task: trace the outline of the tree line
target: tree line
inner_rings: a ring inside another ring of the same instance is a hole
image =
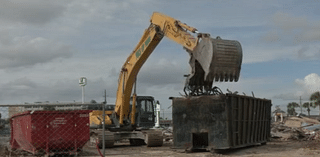
[[[320,114],[320,93],[319,91],[312,93],[309,99],[309,100],[313,102],[312,103],[308,102],[303,103],[302,106],[302,107],[307,108],[308,114],[310,117],[310,108],[315,108],[319,106],[319,116]],[[295,102],[290,102],[292,103],[288,103],[287,108],[287,110],[288,116],[293,115],[297,115],[297,112],[295,110],[296,107],[300,107],[300,105],[299,104]]]

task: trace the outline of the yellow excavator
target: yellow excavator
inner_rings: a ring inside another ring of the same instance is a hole
[[[145,143],[149,146],[161,146],[163,141],[161,132],[158,132],[147,127],[141,127],[141,124],[137,124],[143,119],[149,119],[154,124],[154,113],[153,105],[154,101],[153,97],[147,96],[137,96],[135,88],[137,75],[142,66],[160,42],[164,36],[183,46],[188,53],[190,57],[189,63],[191,67],[191,73],[186,76],[186,83],[184,89],[185,95],[190,96],[218,94],[217,87],[212,87],[214,81],[223,81],[227,82],[238,81],[242,62],[242,49],[240,43],[234,40],[224,40],[219,37],[211,38],[209,34],[199,33],[196,28],[190,26],[175,19],[160,13],[154,12],[150,20],[150,26],[144,32],[139,42],[127,59],[121,69],[118,81],[118,88],[116,98],[115,107],[113,111],[106,111],[105,124],[108,131],[105,141],[106,146],[112,146],[114,141],[125,139],[130,139],[131,145],[137,145]],[[90,118],[91,124],[98,126],[102,126],[102,112],[97,110],[90,113]],[[91,142],[102,141],[101,130],[97,129],[92,129],[91,134],[92,135]],[[141,116],[148,110],[149,115]]]

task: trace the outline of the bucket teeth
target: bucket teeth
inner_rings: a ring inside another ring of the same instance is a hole
[[[230,82],[233,82],[234,76],[232,74],[230,77]]]

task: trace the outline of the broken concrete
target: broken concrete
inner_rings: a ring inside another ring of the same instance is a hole
[[[320,130],[320,123],[318,120],[310,118],[304,117],[289,117],[284,123],[276,122],[272,124],[271,125],[271,136],[273,139],[288,140],[319,140]]]
[[[163,138],[165,141],[173,141],[173,128],[171,127],[167,127],[169,128],[165,128],[162,130]]]

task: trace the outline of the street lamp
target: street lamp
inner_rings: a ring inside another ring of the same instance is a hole
[[[82,104],[84,104],[85,98],[85,94],[84,87],[87,83],[87,78],[85,77],[80,77],[79,82],[79,86],[82,87]]]

